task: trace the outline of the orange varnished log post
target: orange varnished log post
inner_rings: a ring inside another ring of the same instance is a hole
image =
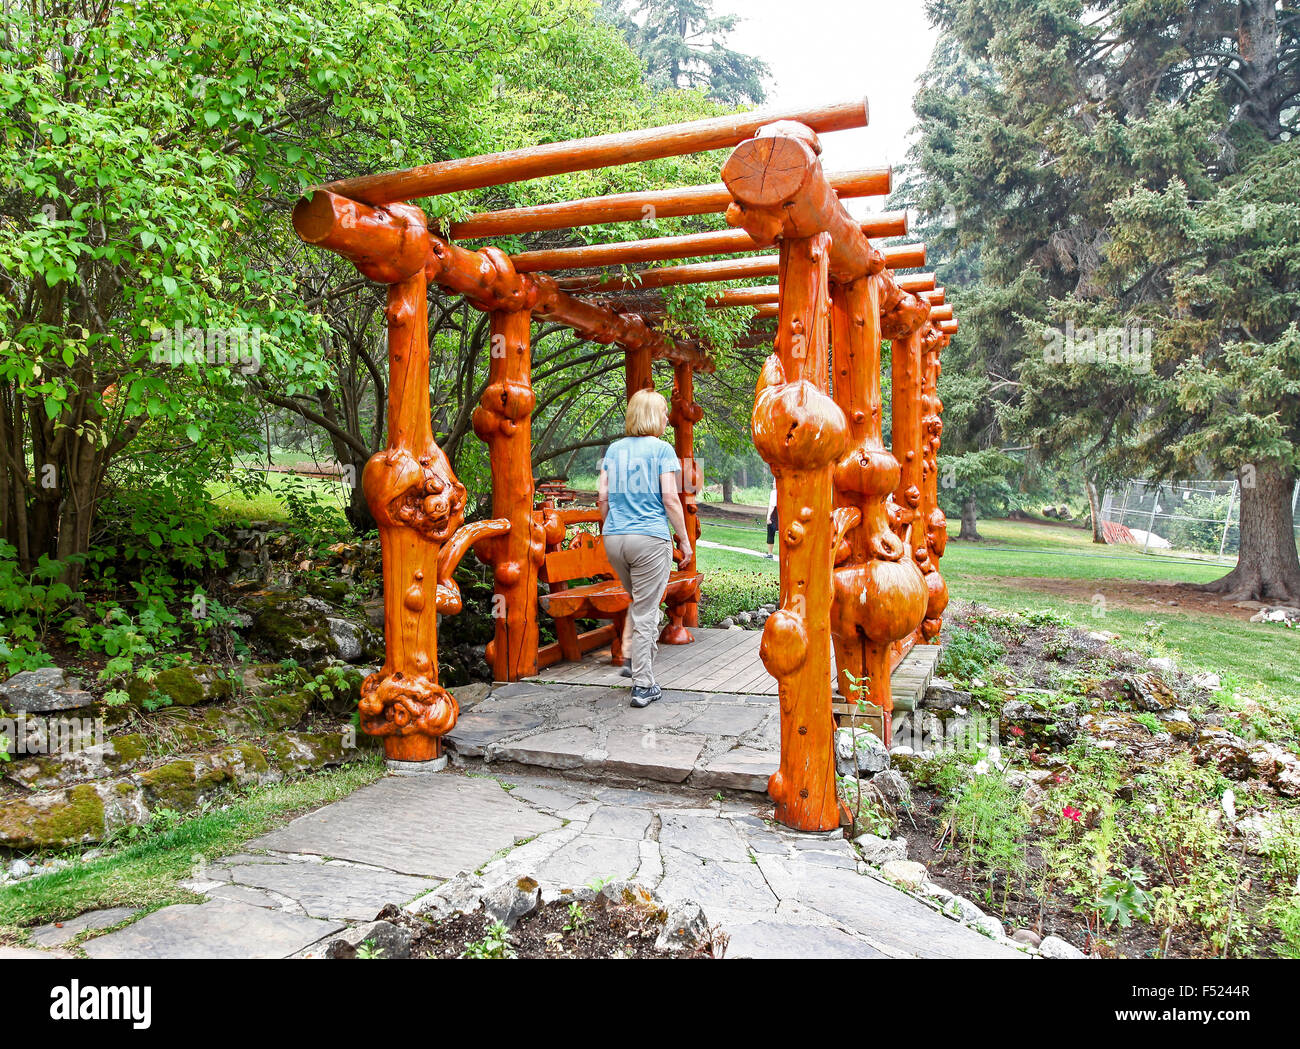
[[[940,353],[948,337],[932,325],[927,324],[921,341],[923,376],[921,398],[921,429],[923,472],[920,518],[924,525],[926,549],[931,570],[926,577],[929,598],[921,632],[924,640],[933,641],[942,628],[942,614],[948,603],[948,591],[938,567],[946,548],[947,536],[946,516],[938,504],[938,474],[937,457],[941,442],[942,426],[942,403],[937,392],[937,381],[941,370]],[[951,317],[951,307],[945,307],[946,317]],[[932,317],[942,311],[932,309]]]
[[[410,204],[375,209],[326,193],[296,207],[293,221],[301,238],[349,258],[366,277],[389,285],[386,310],[390,366],[388,446],[369,460],[363,474],[363,488],[380,532],[384,586],[386,658],[383,668],[363,681],[359,706],[362,729],[384,739],[388,759],[423,762],[441,757],[440,738],[454,726],[458,713],[455,698],[438,683],[436,614],[460,611],[460,595],[451,574],[473,542],[508,529],[507,521],[490,521],[462,527],[467,494],[432,435],[427,375],[429,362],[426,265],[431,249],[424,213]]]
[[[681,465],[680,494],[692,550],[691,557],[677,565],[680,570],[695,571],[697,556],[695,549],[701,529],[698,513],[697,496],[701,489],[702,472],[694,454],[694,425],[702,416],[702,409],[693,401],[693,368],[689,362],[677,362],[674,366],[674,384],[670,407],[670,421],[673,427],[675,449]],[[672,644],[687,644],[695,639],[688,628],[698,626],[698,596],[692,596],[688,601],[668,607],[669,620],[660,635],[660,642]]]
[[[744,228],[761,244],[780,240],[780,301],[775,350],[761,372],[752,419],[755,447],[774,472],[782,534],[780,562],[780,608],[766,621],[760,648],[763,661],[778,683],[781,724],[781,762],[768,787],[778,821],[799,830],[820,831],[840,826],[834,767],[830,622],[835,525],[832,520],[832,466],[846,450],[847,427],[843,412],[827,393],[828,301],[830,273],[866,269],[868,247],[859,227],[850,221],[821,173],[816,136],[800,125],[776,124],[737,147],[723,168],[723,179],[736,200],[727,221]]]
[[[639,347],[634,349],[628,349],[625,354],[625,382],[626,396],[628,400],[638,391],[644,389],[654,390],[651,353],[648,347]]]
[[[893,496],[892,522],[895,530],[906,542],[912,557],[925,578],[927,590],[927,607],[921,630],[924,636],[932,607],[946,605],[946,591],[929,558],[924,520],[921,507],[925,478],[925,464],[922,445],[923,329],[929,310],[929,304],[896,285],[887,290],[882,305],[882,334],[891,340],[891,374],[892,450],[901,467],[900,479]]]
[[[777,680],[781,719],[781,753],[779,769],[768,782],[777,820],[798,830],[830,830],[840,825],[834,768],[829,626],[832,570],[831,465],[843,452],[847,431],[842,411],[824,391],[827,344],[826,315],[828,234],[782,242],[782,299],[775,353],[769,357],[760,376],[752,420],[755,447],[772,468],[777,484],[777,514],[783,530],[780,547],[780,607],[765,623],[760,650],[765,665]]]
[[[491,462],[493,517],[510,520],[510,532],[484,541],[475,552],[492,566],[494,581],[492,609],[494,637],[487,647],[486,658],[496,681],[514,681],[537,673],[538,633],[537,580],[546,550],[542,523],[534,513],[534,481],[532,465],[531,413],[536,399],[531,384],[531,314],[528,309],[492,311],[488,383],[473,416],[475,434],[488,444]]]
[[[847,698],[859,695],[850,676],[867,682],[865,698],[882,709],[884,743],[891,741],[890,645],[914,633],[922,619],[926,604],[926,586],[909,550],[890,527],[886,499],[900,483],[900,465],[882,441],[879,299],[883,279],[872,276],[834,287],[832,298],[832,339],[835,399],[846,415],[849,433],[849,449],[836,465],[834,476],[837,509],[856,509],[860,523],[849,530],[836,560],[831,628],[834,637],[840,694]]]

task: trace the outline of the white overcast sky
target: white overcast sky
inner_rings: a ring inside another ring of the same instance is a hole
[[[925,71],[937,34],[927,21],[922,0],[716,0],[714,14],[734,13],[743,19],[726,42],[732,48],[764,59],[772,71],[767,104],[782,106],[833,101],[864,95],[869,101],[870,124],[867,128],[822,135],[824,169],[829,172],[888,164],[897,166],[904,161],[914,120],[912,105],[918,75]],[[879,211],[883,198],[873,198],[850,207],[855,212]]]

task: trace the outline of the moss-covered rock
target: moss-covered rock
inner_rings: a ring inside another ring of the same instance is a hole
[[[207,665],[181,665],[162,671],[150,682],[137,678],[130,683],[127,690],[133,705],[146,709],[158,706],[174,706],[187,707],[229,699],[233,693],[233,684],[220,667]]]
[[[65,789],[40,793],[0,803],[0,843],[15,849],[52,848],[101,840],[105,833],[105,807],[103,798],[95,785],[84,784]]]
[[[278,658],[296,660],[306,666],[312,666],[335,653],[327,620],[335,615],[333,608],[319,598],[281,591],[266,591],[251,595],[244,602],[244,610],[253,617],[252,634],[261,649]]]
[[[37,791],[69,786],[78,782],[111,776],[143,760],[147,752],[147,742],[141,734],[130,733],[114,737],[101,743],[64,753],[35,756],[13,762],[3,767],[5,779],[29,790]]]
[[[185,754],[152,768],[121,775],[122,766],[147,760],[148,740],[138,733],[116,737],[102,745],[103,751],[110,751],[119,773],[113,778],[38,791],[27,796],[0,802],[0,845],[18,849],[58,848],[102,840],[121,828],[146,823],[161,808],[185,814],[226,790],[273,782],[290,773],[336,765],[362,758],[375,744],[369,737],[355,737],[349,726],[332,732],[278,732],[264,743],[247,741],[229,744],[214,751]],[[175,733],[188,729],[200,737],[214,732],[195,711],[177,712],[196,716],[192,722],[171,727]],[[300,692],[286,696],[285,717],[305,711],[309,697]],[[109,759],[100,751],[96,770],[110,771]],[[87,762],[96,755],[78,751]]]
[[[243,666],[240,670],[242,691],[246,694],[258,696],[267,696],[282,693],[296,688],[307,683],[311,677],[304,668],[284,665],[280,663],[264,663]]]
[[[277,778],[262,751],[251,743],[231,745],[213,754],[179,759],[137,774],[133,777],[142,790],[145,802],[151,810],[165,808],[183,812],[198,806],[226,787],[269,782]]]
[[[252,638],[263,651],[281,659],[292,659],[309,668],[315,668],[331,657],[354,663],[382,649],[382,642],[366,623],[356,621],[319,597],[284,591],[264,591],[246,597],[242,607],[252,620]]]
[[[359,757],[361,752],[357,747],[349,745],[350,739],[340,732],[312,733],[286,732],[272,739],[268,748],[271,760],[278,769],[287,774],[309,768],[318,768],[341,764]]]

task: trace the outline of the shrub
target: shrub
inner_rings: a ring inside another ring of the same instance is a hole
[[[1006,648],[993,637],[982,623],[972,623],[964,629],[954,629],[945,640],[938,666],[939,674],[965,681],[985,673],[1005,656]]]
[[[955,789],[945,813],[952,844],[964,852],[968,870],[981,868],[991,875],[1000,872],[1010,876],[1021,874],[1025,868],[1025,843],[1029,833],[1029,821],[1019,791],[995,772],[976,775]]]

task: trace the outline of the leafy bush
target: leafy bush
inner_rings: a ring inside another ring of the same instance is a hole
[[[975,774],[955,789],[945,812],[946,828],[952,844],[963,850],[968,870],[982,869],[991,876],[1000,873],[1010,876],[1021,874],[1025,868],[1025,843],[1029,834],[1028,814],[1018,791],[997,773]]]
[[[954,629],[945,640],[938,666],[938,673],[965,682],[986,672],[1006,655],[1006,648],[991,635],[984,624],[976,622],[963,629]]]
[[[82,596],[60,580],[65,566],[43,554],[30,574],[22,573],[17,562],[17,549],[0,539],[0,669],[7,675],[51,665],[52,661],[44,649],[47,634],[53,620],[61,609]]]

